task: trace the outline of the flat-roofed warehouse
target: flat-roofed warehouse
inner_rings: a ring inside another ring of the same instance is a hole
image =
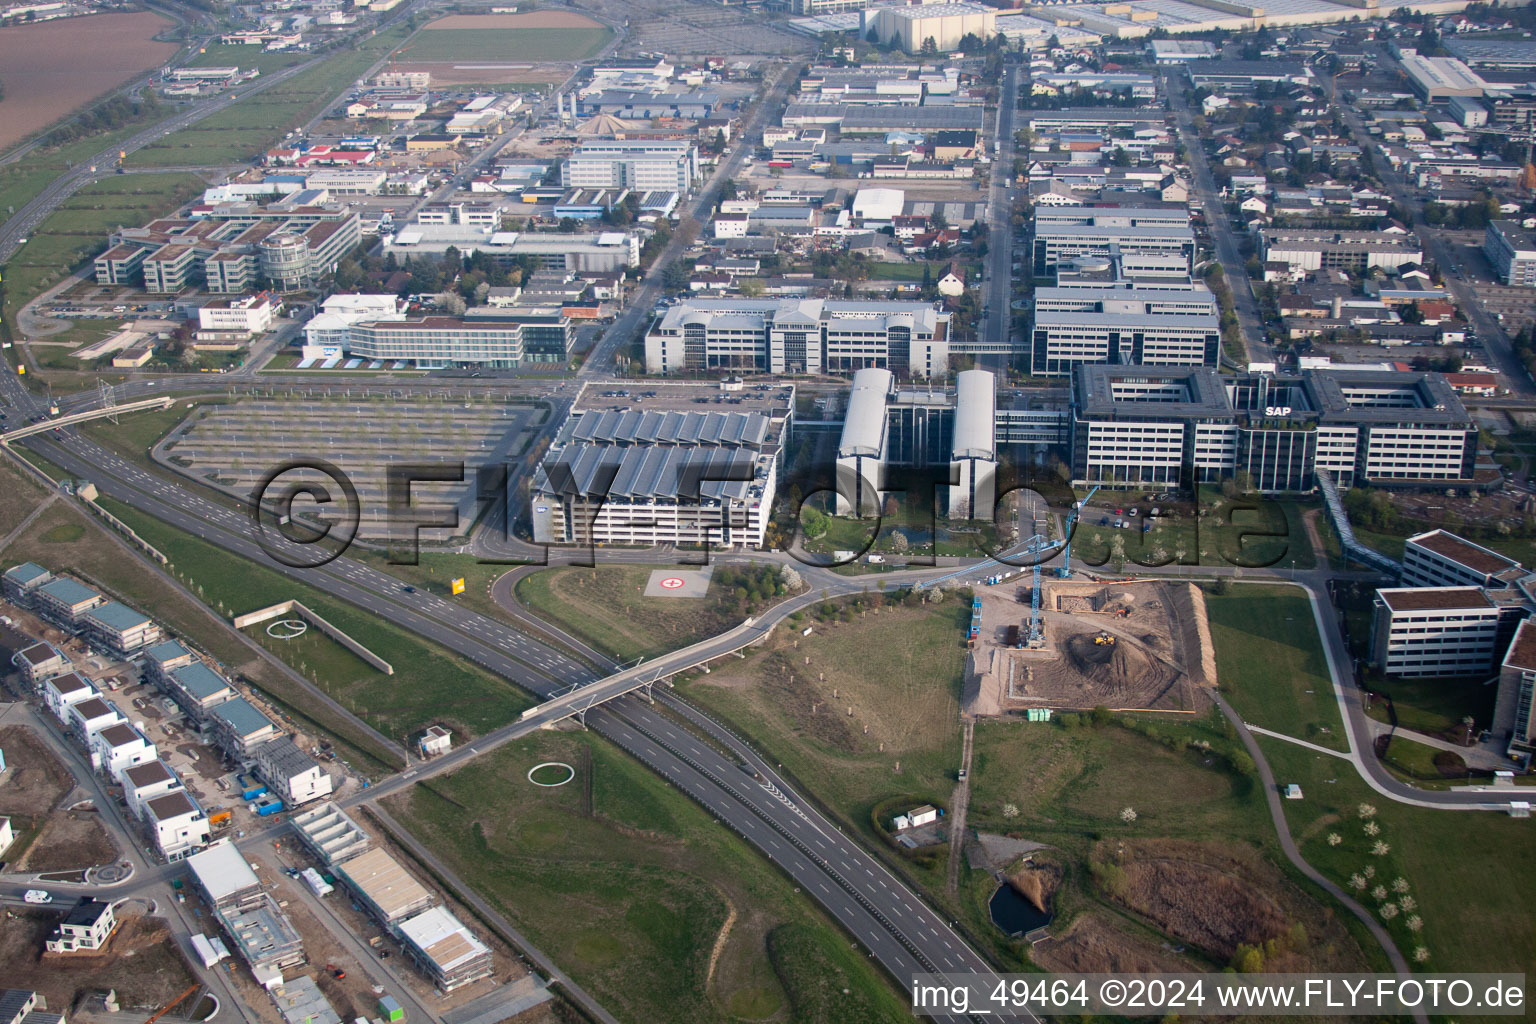
[[[1433,102],[1454,97],[1482,97],[1487,90],[1487,83],[1459,59],[1448,57],[1427,57],[1412,49],[1405,48],[1400,51],[1399,63],[1414,90],[1422,99]]]
[[[350,890],[380,923],[392,931],[399,922],[437,903],[435,895],[424,887],[397,861],[382,849],[371,849],[335,867],[336,874],[346,882]]]

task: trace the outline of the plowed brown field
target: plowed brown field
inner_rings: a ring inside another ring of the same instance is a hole
[[[155,41],[150,37],[170,26],[170,20],[147,11],[58,19],[35,24],[0,28],[0,84],[5,92],[0,104],[0,151],[11,146],[146,71],[167,61],[178,49],[175,43]]]

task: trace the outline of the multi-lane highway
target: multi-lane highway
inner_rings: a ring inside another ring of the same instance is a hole
[[[664,775],[786,870],[863,944],[900,983],[923,971],[987,972],[986,962],[933,909],[780,780],[765,786],[740,769],[748,751],[728,757],[637,698],[627,697],[588,714],[586,723]],[[397,579],[344,557],[318,568],[284,570],[295,578],[432,640],[543,697],[569,685],[591,682],[598,674],[576,659],[502,623],[425,593],[406,594]],[[92,479],[102,492],[229,551],[272,565],[271,560],[251,537],[249,519],[147,472],[75,433],[36,442],[41,453],[72,473]],[[429,766],[415,766],[366,792],[373,800],[412,783],[422,772],[443,770],[540,723],[520,723],[485,737],[487,747],[475,743]],[[5,396],[20,414],[36,408],[35,400],[8,370],[2,378]]]

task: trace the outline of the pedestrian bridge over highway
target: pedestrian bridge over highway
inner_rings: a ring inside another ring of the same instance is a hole
[[[728,632],[661,657],[651,662],[620,670],[606,677],[555,696],[525,711],[520,717],[520,722],[545,727],[573,717],[585,724],[585,714],[593,708],[619,697],[639,691],[650,701],[654,685],[670,686],[671,677],[725,655],[734,653],[765,638],[784,614],[784,605],[770,621],[759,625],[752,617]]]
[[[7,444],[26,437],[47,432],[48,430],[132,412],[154,409],[165,409],[175,403],[170,396],[161,396],[150,399],[145,399],[109,407],[93,409],[46,420],[42,422],[31,424],[0,434],[0,444]]]

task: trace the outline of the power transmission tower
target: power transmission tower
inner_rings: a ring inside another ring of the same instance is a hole
[[[115,388],[104,379],[98,378],[98,384],[100,407],[107,410],[114,410],[109,414],[109,418],[115,426],[120,422],[116,412],[117,404],[115,392]]]

